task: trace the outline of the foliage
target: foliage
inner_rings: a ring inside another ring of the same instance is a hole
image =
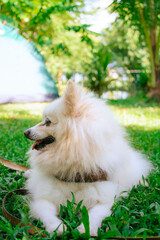
[[[112,61],[116,61],[118,66],[125,67],[129,70],[142,70],[147,69],[149,68],[148,55],[144,42],[139,40],[140,36],[139,32],[133,27],[130,26],[129,21],[125,23],[121,20],[115,20],[111,25],[111,26],[103,31],[103,40],[107,46],[112,52]]]
[[[62,24],[61,23],[61,28],[56,28],[56,25],[55,28],[56,30],[53,39],[53,43],[50,45],[44,45],[42,49],[43,49],[46,60],[47,58],[47,62],[46,64],[48,68],[57,79],[57,81],[60,81],[63,74],[71,76],[77,72],[83,72],[82,63],[83,62],[88,59],[89,61],[91,46],[89,45],[84,41],[82,41],[82,36],[80,32],[75,33],[74,31],[66,31]],[[59,24],[60,26],[60,22],[59,20]]]
[[[51,32],[54,32],[54,28],[52,28],[52,17],[58,14],[59,16],[63,14],[63,19],[67,19],[66,27],[69,19],[71,22],[74,18],[72,15],[78,14],[79,9],[84,6],[82,0],[69,0],[58,1],[60,0],[53,1],[35,0],[29,1],[25,0],[23,1],[19,1],[7,0],[9,1],[2,0],[0,5],[1,9],[1,18],[7,16],[11,23],[15,26],[19,28],[21,32],[25,31],[28,35],[41,45],[45,42],[49,42]]]
[[[159,213],[160,199],[159,195],[160,185],[160,160],[159,145],[160,131],[158,130],[160,126],[159,118],[160,112],[160,107],[154,102],[149,102],[147,98],[137,97],[124,100],[112,100],[109,103],[115,114],[125,127],[131,139],[131,144],[138,150],[147,155],[154,165],[155,169],[150,176],[148,180],[150,186],[145,186],[139,185],[137,189],[133,188],[128,197],[122,197],[113,207],[113,211],[112,216],[103,220],[102,229],[98,231],[98,239],[104,239],[108,237],[116,235],[123,236],[160,236],[160,224]],[[32,143],[27,140],[23,134],[24,130],[39,122],[41,118],[41,113],[46,104],[30,103],[32,104],[9,104],[0,106],[0,125],[4,127],[0,128],[1,141],[0,144],[0,156],[27,166],[27,158],[25,154]],[[73,196],[72,201],[67,201],[65,206],[61,206],[60,216],[67,226],[67,231],[64,232],[62,236],[57,237],[56,233],[49,234],[42,228],[42,223],[36,221],[30,217],[28,213],[29,209],[26,205],[26,200],[19,197],[14,197],[8,200],[7,208],[15,215],[22,218],[23,221],[32,223],[41,228],[43,233],[47,234],[46,238],[39,235],[31,237],[34,239],[91,239],[88,233],[80,235],[76,228],[83,220],[87,231],[88,221],[87,211],[85,207],[81,207],[83,203],[77,204]],[[1,165],[0,184],[0,203],[7,192],[24,186],[24,176],[15,171],[6,168]],[[18,225],[15,229],[3,216],[1,211],[0,224],[0,239],[6,239],[27,240],[31,238],[25,229],[20,229]],[[80,211],[83,216],[81,218]]]
[[[104,220],[102,225],[102,229],[106,230],[106,228],[117,231],[117,236],[121,236],[125,237],[129,236],[132,237],[143,236],[143,237],[147,236],[151,236],[155,234],[157,237],[160,233],[160,228],[155,227],[160,224],[160,220],[159,216],[160,212],[160,199],[158,196],[159,188],[160,174],[157,174],[156,178],[152,175],[150,179],[149,187],[145,187],[140,184],[137,189],[133,188],[130,193],[128,199],[122,197],[120,201],[113,206],[113,214],[105,219]],[[143,225],[139,225],[139,220],[143,221]],[[153,185],[155,190],[153,192]],[[141,195],[138,193],[141,192]],[[152,200],[155,198],[155,201]]]
[[[107,67],[110,62],[111,56],[111,54],[108,49],[108,47],[102,44],[97,47],[97,48],[93,49],[93,53],[91,61],[88,63],[85,62],[84,85],[85,86],[92,90],[100,96],[105,92],[108,90],[109,85],[111,82],[112,81],[107,78],[109,75],[108,74]]]
[[[111,26],[103,31],[103,40],[107,46],[107,47],[112,53],[111,63],[114,63],[114,68],[123,68],[123,70],[128,79],[128,83],[122,79],[121,82],[127,84],[129,89],[133,92],[134,88],[134,92],[138,90],[148,90],[149,76],[148,70],[149,68],[148,53],[144,42],[140,40],[140,34],[135,28],[130,26],[129,22],[125,23],[121,20],[117,20],[111,24]],[[119,78],[120,81],[120,75]]]
[[[80,23],[80,16],[83,12],[84,2],[83,0],[62,0],[64,1],[57,0],[53,1],[49,0],[46,1],[42,0],[34,0],[30,1],[26,0],[21,1],[7,0],[9,1],[2,0],[0,3],[0,20],[6,21],[19,29],[19,33],[28,39],[33,41],[36,45],[41,53],[47,60],[46,64],[49,70],[54,76],[58,80],[57,75],[61,72],[65,74],[69,72],[71,74],[77,72],[82,71],[81,62],[88,58],[90,53],[90,47],[92,44],[92,37],[89,33],[87,29],[88,25]]]
[[[131,87],[134,88],[134,87],[139,91],[143,90],[144,91],[148,90],[148,86],[149,78],[147,73],[145,72],[139,72],[141,73],[136,74],[138,73],[131,73],[131,74],[134,78],[134,82],[133,80],[132,85]]]
[[[160,88],[160,79],[159,75],[160,71],[160,50],[159,52],[160,46],[159,42],[160,38],[160,1],[158,0],[144,0],[137,0],[133,1],[127,0],[128,1],[124,0],[117,1],[119,0],[114,0],[110,6],[111,13],[112,12],[116,12],[119,14],[118,18],[123,20],[125,24],[129,22],[131,26],[134,26],[135,28],[140,34],[141,41],[144,41],[145,44],[147,49],[150,63],[151,78],[150,83],[151,86],[154,87],[157,85],[158,88]]]

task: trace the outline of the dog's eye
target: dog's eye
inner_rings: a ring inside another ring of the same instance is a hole
[[[51,121],[48,119],[45,120],[45,125],[48,126],[51,124]]]

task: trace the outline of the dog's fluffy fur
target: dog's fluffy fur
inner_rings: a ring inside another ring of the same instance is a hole
[[[108,107],[101,100],[91,97],[76,86],[73,82],[69,81],[67,88],[64,96],[54,101],[45,108],[43,115],[43,121],[35,126],[29,129],[28,139],[36,140],[40,140],[50,136],[54,137],[55,141],[38,150],[34,149],[29,151],[30,157],[29,161],[32,169],[31,173],[27,181],[27,188],[31,194],[32,198],[31,205],[31,212],[33,216],[42,221],[49,232],[54,231],[59,225],[58,234],[62,233],[63,227],[60,220],[57,216],[60,204],[65,205],[67,199],[72,200],[71,192],[73,192],[78,203],[81,199],[88,209],[89,213],[91,235],[96,235],[98,227],[100,227],[102,220],[111,214],[110,210],[113,204],[115,195],[119,196],[121,191],[129,191],[135,184],[135,186],[142,180],[142,176],[146,177],[151,169],[151,163],[145,159],[142,155],[131,148],[125,139],[125,134],[123,129],[118,125]],[[95,173],[100,168],[107,172],[108,181],[98,181],[90,183],[84,183],[66,182],[58,180],[55,176],[59,176],[59,178],[74,179],[77,172],[83,177],[84,174]],[[84,228],[82,224],[78,228],[80,232],[84,232]],[[46,124],[46,119],[52,123]]]

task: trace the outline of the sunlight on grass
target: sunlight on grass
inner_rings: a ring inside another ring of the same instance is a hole
[[[132,108],[124,109],[126,108],[121,109],[117,109],[119,108],[114,106],[111,107],[115,113],[116,116],[120,121],[123,126],[127,127],[129,126],[140,127],[145,130],[145,129],[150,130],[155,130],[159,128],[160,128],[160,108],[156,107],[148,107],[144,108],[140,107]]]
[[[124,126],[131,126],[129,125],[136,126],[146,128],[153,130],[160,128],[160,108],[158,107],[148,107],[144,108],[140,107],[130,108],[120,108],[113,106],[111,108],[113,111],[117,119],[119,119],[120,123]],[[13,104],[1,105],[0,108],[0,118],[3,119],[36,119],[40,121],[43,110],[48,103],[30,103],[26,104]]]
[[[25,104],[8,104],[0,105],[0,118],[9,119],[21,119],[36,118],[34,117],[40,118],[43,110],[47,104],[45,103],[29,103]]]

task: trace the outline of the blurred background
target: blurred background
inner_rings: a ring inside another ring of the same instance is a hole
[[[63,94],[67,81],[70,79],[84,86],[87,90],[91,90],[98,96],[105,99],[124,99],[132,95],[134,96],[141,95],[160,101],[160,0],[58,0],[0,0],[0,103],[23,102],[32,102],[49,101]]]

